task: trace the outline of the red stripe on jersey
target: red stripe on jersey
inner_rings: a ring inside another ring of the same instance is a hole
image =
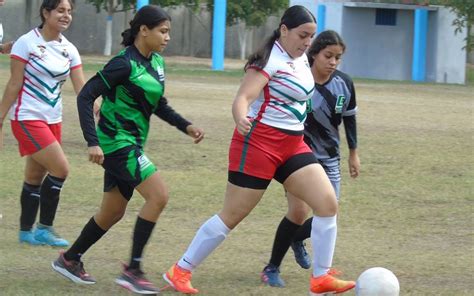
[[[270,92],[268,84],[268,82],[263,89],[264,97],[264,102],[261,106],[257,116],[255,120],[260,121],[263,116],[263,115],[265,112],[265,110],[268,105],[270,101]]]
[[[26,64],[27,62],[28,64],[28,61],[16,55],[12,54],[11,53],[10,58],[13,59],[17,60]]]
[[[270,76],[266,71],[259,67],[254,65],[250,66],[249,65],[248,69],[253,69],[265,76],[268,80],[270,80]]]
[[[15,120],[18,120],[18,115],[19,111],[22,101],[22,99],[23,87],[22,87],[19,92],[18,95],[18,101],[17,106],[15,110],[14,116]],[[25,77],[23,80],[23,85],[24,83]]]
[[[297,78],[297,77],[290,73],[283,71],[279,70],[278,69],[277,74],[283,74],[291,76]]]
[[[70,68],[71,71],[77,69],[77,68],[81,68],[82,66],[82,64],[79,64]]]
[[[286,87],[287,88],[296,92],[298,92],[297,90],[288,85],[284,83],[279,80],[274,80],[276,79],[272,80],[276,83],[277,83]]]

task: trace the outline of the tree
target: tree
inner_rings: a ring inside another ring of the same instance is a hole
[[[464,48],[469,52],[474,49],[474,39],[472,35],[471,29],[474,23],[474,0],[440,0],[441,4],[451,8],[454,13],[456,13],[457,17],[453,22],[453,26],[455,26],[455,33],[463,32],[464,27],[467,31],[467,37],[465,38],[466,44]]]
[[[86,2],[95,5],[98,14],[103,8],[107,13],[107,20],[106,25],[105,38],[104,55],[111,55],[112,43],[113,14],[130,10],[135,8],[136,0],[86,0]],[[155,4],[164,7],[183,5],[194,8],[197,8],[201,0],[150,0],[150,4]]]
[[[393,0],[389,1],[387,0],[382,2],[391,3],[397,3],[417,5],[442,5],[450,8],[455,13],[457,17],[452,24],[455,28],[454,30],[455,34],[463,32],[464,27],[467,31],[467,37],[465,38],[466,44],[463,48],[468,52],[474,50],[474,40],[471,29],[474,24],[474,0]]]
[[[237,31],[240,45],[240,58],[244,60],[247,46],[247,37],[251,30],[261,25],[266,21],[268,17],[277,13],[283,9],[286,9],[289,5],[289,0],[227,0],[227,11],[226,20],[227,26],[237,25],[243,28]],[[214,0],[207,0],[207,6],[208,10],[213,11],[214,4]]]

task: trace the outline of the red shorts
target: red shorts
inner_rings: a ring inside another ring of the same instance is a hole
[[[52,124],[48,124],[44,121],[38,120],[32,120],[18,121],[12,120],[11,125],[12,131],[19,144],[19,151],[21,156],[33,154],[48,146],[56,141],[61,143],[61,123]]]
[[[274,176],[277,169],[279,167],[292,157],[304,153],[311,153],[311,150],[303,140],[303,135],[291,135],[283,132],[273,127],[255,121],[254,126],[247,136],[243,136],[235,129],[231,142],[229,152],[229,171],[238,172],[264,179],[271,180]]]

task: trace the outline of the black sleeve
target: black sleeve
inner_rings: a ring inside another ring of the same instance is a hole
[[[99,143],[96,131],[93,110],[93,106],[95,101],[99,96],[107,91],[108,87],[104,82],[99,76],[100,75],[96,75],[87,82],[81,90],[77,98],[77,105],[80,123],[84,138],[86,141],[89,147],[94,146],[98,146]]]
[[[130,63],[126,56],[121,55],[113,58],[106,64],[102,70],[97,73],[104,82],[109,90],[114,89],[116,86],[124,83],[124,81],[128,80],[131,72],[131,68]]]
[[[357,148],[357,135],[356,120],[356,116],[354,115],[350,115],[352,116],[347,116],[343,117],[344,126],[346,135],[346,137],[349,149],[353,149]]]
[[[109,92],[118,85],[123,83],[129,76],[131,70],[130,65],[125,56],[121,55],[113,58],[107,63],[101,71],[100,71],[86,83],[80,92],[77,98],[77,104],[80,123],[84,138],[87,141],[88,147],[99,145],[95,125],[93,110],[94,101],[100,96]]]
[[[347,110],[352,110],[356,108],[357,107],[356,98],[356,94],[354,85],[352,79],[350,79],[349,88],[350,88],[351,96],[349,104],[347,108]]]
[[[176,127],[181,131],[187,135],[186,128],[188,126],[192,123],[188,121],[181,116],[181,115],[174,111],[174,109],[170,106],[168,104],[166,97],[161,97],[158,103],[158,105],[154,112],[155,115],[169,124]]]

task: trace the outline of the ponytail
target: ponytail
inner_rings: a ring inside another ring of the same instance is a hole
[[[125,46],[129,46],[133,44],[139,32],[142,25],[144,25],[149,29],[159,26],[162,22],[167,21],[171,21],[171,17],[161,8],[155,5],[147,5],[139,9],[132,20],[129,23],[130,27],[121,33],[122,39],[121,44]]]
[[[122,40],[121,44],[126,47],[129,46],[134,43],[134,42],[136,35],[136,33],[134,37],[132,34],[132,30],[129,28],[127,29],[121,33],[122,39]]]
[[[280,38],[281,34],[281,26],[284,25],[290,30],[299,26],[306,23],[316,23],[316,20],[312,13],[306,8],[300,5],[295,5],[290,7],[286,10],[281,18],[280,23],[277,29],[273,31],[273,33],[266,41],[263,46],[254,53],[249,56],[247,62],[244,67],[245,72],[249,67],[254,65],[260,68],[264,68],[268,62],[274,43]]]
[[[250,66],[254,65],[260,68],[264,68],[265,67],[267,63],[274,44],[276,40],[280,37],[280,31],[281,30],[277,29],[273,31],[273,33],[267,40],[262,47],[258,49],[255,53],[251,54],[248,58],[248,60],[244,67],[244,71],[246,71]]]

